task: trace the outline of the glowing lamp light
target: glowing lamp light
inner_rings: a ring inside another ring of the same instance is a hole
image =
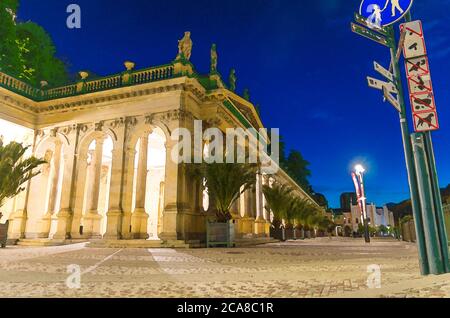
[[[361,165],[359,164],[355,166],[355,171],[359,174],[364,173],[365,171],[364,167]]]

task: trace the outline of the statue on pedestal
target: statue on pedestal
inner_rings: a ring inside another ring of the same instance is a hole
[[[235,69],[233,69],[230,71],[229,80],[229,86],[231,91],[235,92],[236,88],[236,80],[237,80],[236,78]]]
[[[179,52],[177,56],[177,59],[183,58],[189,61],[191,56],[192,51],[193,43],[190,36],[192,34],[189,32],[185,32],[184,37],[180,40],[178,42],[178,46]]]
[[[217,51],[216,44],[213,44],[211,48],[211,66],[210,71],[211,73],[215,73],[217,72],[218,56]]]

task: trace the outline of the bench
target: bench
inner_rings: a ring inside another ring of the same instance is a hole
[[[0,224],[0,244],[1,248],[5,248],[6,247],[7,239],[8,229],[9,225],[9,221],[8,221],[4,224]]]

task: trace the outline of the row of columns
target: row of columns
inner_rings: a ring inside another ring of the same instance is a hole
[[[266,204],[262,190],[264,182],[264,177],[258,173],[256,176],[255,187],[244,192],[239,199],[237,205],[239,208],[239,212],[235,217],[237,225],[236,234],[240,237],[268,237],[270,234],[270,217],[265,208]],[[241,211],[243,212],[241,216]]]

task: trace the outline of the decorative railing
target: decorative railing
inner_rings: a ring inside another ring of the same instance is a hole
[[[0,86],[36,101],[43,101],[102,91],[128,86],[142,84],[159,81],[176,77],[174,64],[165,65],[141,70],[132,70],[123,72],[123,73],[93,80],[85,79],[79,82],[62,87],[47,89],[38,89],[15,78],[6,74],[0,72]]]
[[[23,82],[13,77],[6,74],[0,72],[0,87],[3,87],[27,97],[34,99],[35,99],[39,96],[40,92],[40,90],[35,88],[30,85]]]

